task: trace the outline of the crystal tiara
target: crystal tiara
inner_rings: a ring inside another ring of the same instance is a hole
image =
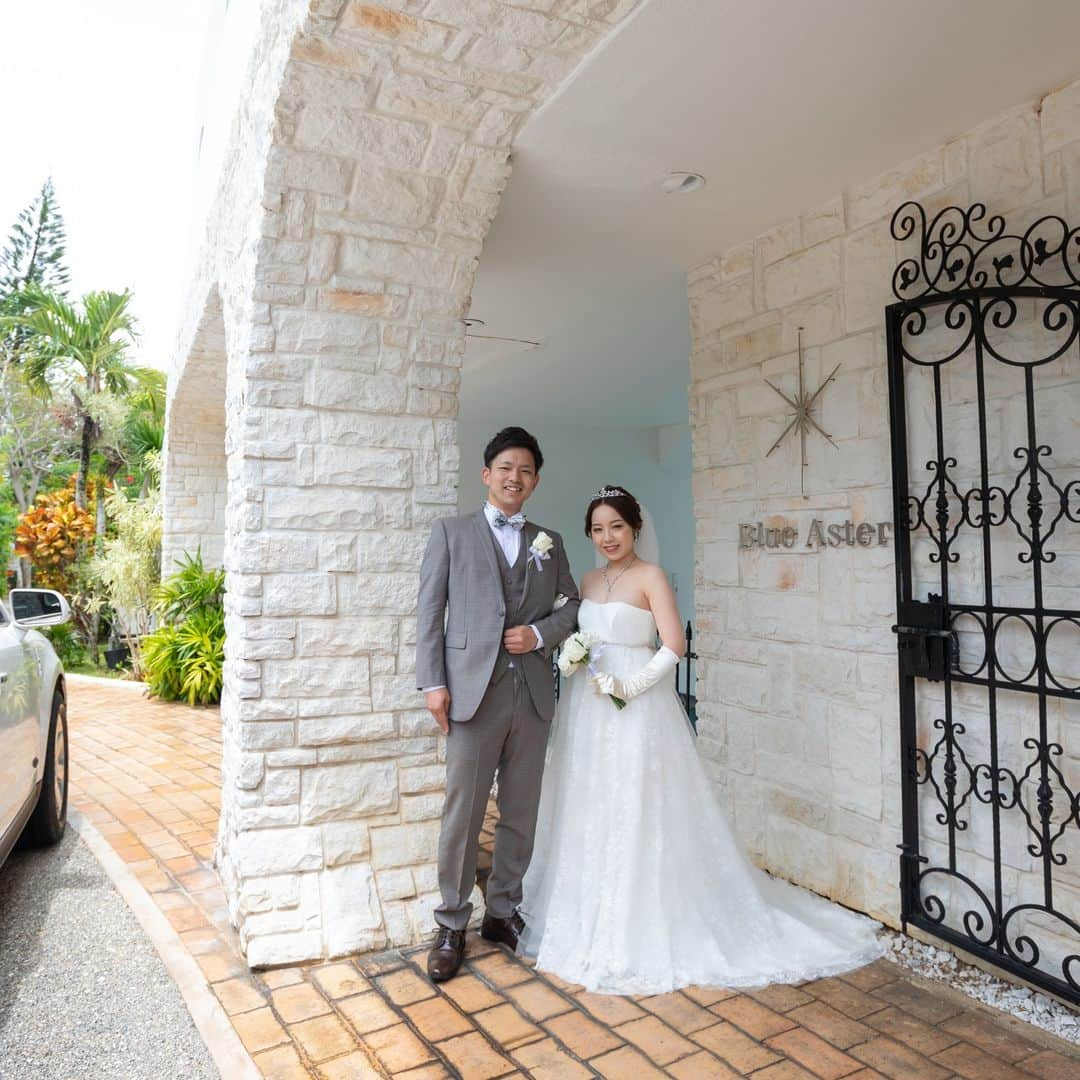
[[[621,496],[625,497],[627,493],[623,490],[619,488],[605,487],[594,493],[593,500],[597,499]]]

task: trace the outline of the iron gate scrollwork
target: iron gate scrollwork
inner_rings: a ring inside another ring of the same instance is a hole
[[[1080,229],[1049,215],[1013,233],[981,204],[943,209],[930,218],[918,203],[906,203],[892,217],[892,234],[900,253],[886,319],[895,519],[903,833],[901,861],[902,919],[1069,1000],[1080,1003],[1080,273]]]

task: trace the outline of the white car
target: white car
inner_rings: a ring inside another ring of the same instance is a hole
[[[55,844],[63,834],[67,818],[68,744],[65,685],[62,665],[49,640],[35,629],[65,623],[71,615],[66,599],[58,592],[43,589],[13,589],[5,602],[0,602],[0,864],[5,859],[25,829],[32,845]]]

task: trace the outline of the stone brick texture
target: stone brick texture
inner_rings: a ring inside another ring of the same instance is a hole
[[[163,540],[162,567],[165,575],[173,571],[180,556],[201,551],[206,566],[222,566],[227,489],[225,449],[225,351],[224,328],[220,299],[215,293],[206,297],[185,368],[170,380],[162,482],[163,500],[167,510],[167,526]]]
[[[217,861],[244,951],[252,965],[287,963],[418,941],[431,927],[444,752],[413,683],[414,616],[419,559],[432,520],[455,512],[459,469],[456,417],[466,315],[478,257],[508,178],[513,137],[585,57],[638,8],[639,0],[403,0],[371,4],[338,0],[267,0],[248,47],[245,87],[204,237],[170,384],[165,479],[166,563],[197,546],[227,569],[227,647],[223,700],[223,790]]]
[[[770,870],[896,925],[898,920],[897,847],[901,837],[895,622],[893,546],[846,547],[821,552],[738,550],[740,521],[806,533],[812,519],[889,521],[893,518],[884,316],[896,264],[908,252],[890,236],[890,216],[903,201],[919,199],[931,214],[946,206],[982,202],[1017,232],[1047,213],[1080,224],[1080,81],[1035,102],[1026,103],[837,196],[754,239],[718,254],[687,274],[692,340],[692,413],[695,522],[699,740],[735,825],[756,860]],[[816,418],[840,446],[835,449],[813,433],[807,440],[806,499],[800,494],[799,439],[790,437],[771,457],[765,454],[788,422],[789,407],[764,383],[767,378],[790,394],[797,386],[797,337],[801,326],[808,389],[815,390],[838,363],[837,377],[820,398]],[[1055,446],[1055,462],[1076,466],[1075,395],[1049,393],[1041,401],[1041,440]],[[1041,878],[1022,825],[1009,821],[1004,842],[1007,885],[1014,897],[1040,896]],[[1003,382],[988,389],[990,423],[1003,431],[999,447],[1016,446],[1017,390]],[[989,810],[973,807],[974,827],[960,836],[961,860],[974,877],[984,876]],[[945,382],[946,421],[961,437],[960,417],[972,414],[974,376],[960,377],[956,367]],[[1058,593],[1062,606],[1077,607],[1074,566],[1080,549],[1075,533],[1060,537]],[[1076,776],[1077,721],[1051,702],[1050,735],[1075,749],[1063,768]],[[1016,562],[1015,551],[996,563],[997,580],[1030,596],[1029,569]],[[1020,754],[1023,706],[1002,701],[1004,745]],[[971,738],[987,726],[979,695],[957,696],[957,708],[969,709]],[[1077,388],[1080,366],[1074,347],[1053,374],[1053,383]],[[1061,870],[1063,904],[1080,895],[1080,881],[1071,865]],[[981,596],[981,553],[964,564],[979,567],[976,580],[957,579],[957,589]],[[912,460],[924,461],[935,453],[913,439]],[[975,760],[987,760],[986,746],[977,742]],[[1024,652],[1004,634],[1000,646]],[[920,580],[920,596],[936,584]]]

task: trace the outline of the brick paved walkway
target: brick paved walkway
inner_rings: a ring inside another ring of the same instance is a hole
[[[752,1075],[757,1080],[908,1078],[926,1079],[1036,1077],[1046,1080],[1080,1080],[1080,1055],[1068,1044],[882,961],[842,977],[745,993],[699,988],[648,998],[597,996],[543,975],[471,934],[465,973],[436,990],[423,975],[425,947],[251,974],[239,953],[212,861],[217,814],[220,743],[217,711],[151,702],[132,688],[74,682],[70,688],[72,801],[108,839],[179,933],[265,1077],[334,1080],[387,1076],[424,1080],[446,1077],[629,1078],[677,1077],[685,1080]]]

